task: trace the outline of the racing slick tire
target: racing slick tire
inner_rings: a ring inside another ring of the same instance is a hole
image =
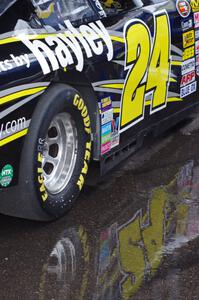
[[[44,215],[38,210],[38,219],[55,219],[66,213],[72,206],[80,193],[84,184],[88,169],[89,162],[91,158],[91,150],[92,146],[91,137],[91,124],[88,109],[86,103],[82,98],[78,91],[70,86],[63,84],[53,84],[42,97],[33,114],[28,134],[25,141],[22,155],[21,168],[23,187],[32,199],[29,201],[38,201],[41,209]],[[50,216],[46,218],[45,214]]]

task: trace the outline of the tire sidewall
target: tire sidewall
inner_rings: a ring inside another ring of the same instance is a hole
[[[39,202],[43,210],[47,213],[56,217],[61,216],[71,208],[83,187],[88,170],[89,162],[91,158],[91,124],[87,106],[78,91],[71,87],[61,84],[57,84],[50,88],[42,98],[36,108],[33,115],[28,135],[28,140],[26,144],[26,148],[29,153],[29,160],[25,164],[30,167],[29,170],[28,179],[35,191]],[[59,193],[55,195],[49,193],[45,186],[42,171],[42,166],[43,152],[46,136],[51,123],[54,117],[61,112],[66,112],[70,114],[75,123],[77,131],[78,146],[77,149],[76,163],[70,180],[66,187]]]

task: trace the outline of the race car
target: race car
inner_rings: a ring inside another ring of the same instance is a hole
[[[198,105],[199,47],[199,0],[129,0],[125,1],[106,0],[102,1],[94,0],[14,0],[0,2],[0,166],[0,213],[35,220],[50,220],[60,217],[71,208],[85,184],[88,172],[96,168],[102,175],[139,148],[148,134],[158,135],[185,118]]]

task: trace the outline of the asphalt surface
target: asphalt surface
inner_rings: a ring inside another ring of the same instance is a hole
[[[75,207],[64,218],[52,223],[37,223],[4,216],[0,214],[0,299],[40,300],[49,299],[85,300],[152,299],[199,299],[199,144],[199,120],[195,118],[192,122],[184,123],[155,140],[149,139],[138,153],[132,156],[104,178],[96,187],[90,187],[85,189]]]

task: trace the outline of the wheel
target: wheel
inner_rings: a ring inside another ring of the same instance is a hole
[[[91,158],[91,149],[92,145],[91,138],[91,124],[88,109],[85,102],[82,98],[78,91],[71,87],[63,84],[56,84],[50,88],[42,98],[36,108],[33,115],[27,138],[26,137],[22,158],[21,167],[23,175],[22,177],[24,188],[34,194],[42,209],[45,213],[50,214],[52,218],[56,218],[66,213],[74,203],[83,187],[88,170],[89,162]]]

